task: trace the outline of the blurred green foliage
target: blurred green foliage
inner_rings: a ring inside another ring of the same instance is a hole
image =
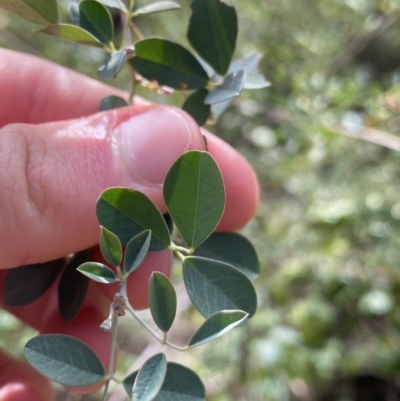
[[[263,54],[262,71],[273,86],[265,90],[245,92],[211,129],[241,151],[256,169],[261,187],[261,203],[257,214],[244,231],[257,247],[263,272],[256,283],[259,296],[259,311],[247,326],[214,343],[195,352],[201,375],[206,381],[210,401],[295,401],[299,400],[336,401],[383,400],[400,399],[397,385],[400,375],[400,195],[400,136],[400,2],[393,0],[229,0],[238,9],[240,30],[237,57],[255,51]],[[30,34],[32,27],[5,13],[0,13],[0,42],[2,46],[40,55],[93,76],[104,57],[101,52]],[[146,35],[153,33],[184,44],[185,20],[179,13],[189,16],[189,2],[181,0],[183,10],[141,19],[138,24]],[[170,99],[152,94],[151,99],[178,104],[183,100],[174,94]],[[123,88],[126,83],[123,78],[116,83]],[[369,385],[375,391],[364,392]]]

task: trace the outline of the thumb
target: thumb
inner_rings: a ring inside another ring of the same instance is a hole
[[[162,183],[169,168],[182,153],[190,149],[204,149],[204,140],[195,122],[183,112],[172,107],[143,106],[134,108],[130,107],[117,109],[80,119],[35,125],[21,124],[12,124],[0,129],[0,185],[2,192],[0,199],[0,242],[2,246],[2,257],[0,268],[8,268],[51,260],[94,245],[98,240],[99,230],[95,212],[95,203],[102,190],[112,186],[125,186],[134,188],[143,192],[152,199],[162,212],[166,210],[162,198]]]

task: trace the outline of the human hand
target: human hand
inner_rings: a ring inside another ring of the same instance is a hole
[[[95,213],[95,203],[101,192],[108,187],[123,186],[135,188],[147,194],[163,213],[167,211],[162,199],[162,182],[170,166],[184,152],[191,149],[205,149],[202,133],[207,136],[208,149],[220,166],[226,189],[226,209],[217,230],[234,231],[243,226],[253,215],[258,203],[258,186],[254,172],[244,158],[228,145],[216,137],[199,129],[192,119],[179,109],[166,106],[154,106],[139,100],[134,106],[97,113],[100,99],[111,94],[122,95],[117,90],[40,59],[0,49],[0,239],[1,249],[0,272],[0,305],[42,333],[47,332],[71,334],[83,340],[98,353],[103,362],[107,362],[109,335],[97,329],[109,312],[110,294],[103,285],[91,281],[83,308],[71,324],[65,323],[59,314],[57,303],[57,282],[40,298],[29,305],[21,307],[4,307],[4,281],[8,269],[22,265],[45,262],[85,249],[95,247],[99,237],[99,227]],[[50,383],[25,362],[15,360],[0,350],[0,401],[52,401],[54,396]],[[130,276],[129,297],[134,307],[143,309],[147,304],[147,281],[153,269],[169,273],[173,257],[168,250],[149,254],[143,264]]]

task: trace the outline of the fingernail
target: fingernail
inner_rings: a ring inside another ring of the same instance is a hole
[[[197,128],[194,122],[182,112],[176,109],[161,106],[153,108],[132,117],[115,128],[112,135],[115,149],[120,160],[134,183],[152,186],[161,185],[170,167],[180,155],[190,149],[194,132]]]
[[[42,394],[38,392],[36,388],[20,383],[10,383],[0,388],[0,400],[21,401],[38,401],[43,400]]]

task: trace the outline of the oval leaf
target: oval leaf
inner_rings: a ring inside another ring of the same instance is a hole
[[[240,234],[236,233],[213,233],[209,238],[196,249],[193,255],[221,261],[232,265],[240,270],[251,279],[256,278],[259,273],[260,266],[257,254],[253,246],[247,238]]]
[[[202,325],[193,336],[190,341],[189,344],[190,347],[198,346],[217,338],[221,336],[232,329],[237,326],[245,320],[248,315],[246,312],[240,311],[220,311],[210,316]]]
[[[109,7],[115,8],[119,9],[123,11],[127,11],[126,7],[122,0],[97,0],[97,2],[101,3]]]
[[[215,70],[218,74],[225,75],[230,64],[235,48],[236,40],[238,29],[237,17],[235,9],[218,0],[194,0],[191,5],[192,11],[192,15],[190,19],[187,37],[193,47],[203,59],[207,61]]]
[[[182,109],[192,116],[199,126],[205,124],[210,114],[210,106],[205,104],[204,101],[209,91],[205,88],[201,88],[190,95],[183,104]]]
[[[145,230],[132,238],[128,243],[125,250],[124,263],[125,272],[130,273],[136,269],[142,262],[146,255],[149,249],[151,238],[151,230]]]
[[[149,282],[149,305],[152,316],[157,326],[164,332],[168,332],[175,318],[177,305],[177,299],[174,287],[167,277],[163,274],[155,271],[151,276]]]
[[[100,263],[92,262],[87,262],[79,266],[77,270],[86,276],[95,281],[108,284],[111,283],[115,283],[116,279],[114,272],[108,267]]]
[[[24,349],[24,353],[29,363],[37,369],[41,373],[48,378],[64,385],[77,387],[88,386],[101,382],[105,376],[104,368],[94,351],[81,341],[76,338],[70,336],[58,334],[46,334],[30,339]]]
[[[197,374],[191,370],[179,364],[169,362],[167,365],[167,370],[164,381],[159,393],[154,399],[154,401],[205,401],[205,389],[203,384]],[[137,376],[138,372],[135,372],[125,378],[123,385],[129,396],[132,396],[132,388]]]
[[[100,240],[99,244],[101,252],[105,260],[113,266],[119,266],[121,262],[122,256],[122,247],[120,242],[118,238],[115,234],[103,227],[101,227],[101,231]]]
[[[8,11],[13,13],[19,17],[31,22],[41,25],[54,24],[58,22],[58,9],[56,0],[0,0],[0,7]]]
[[[5,294],[4,303],[9,306],[19,306],[26,305],[36,300],[47,291],[54,282],[61,271],[65,264],[65,258],[61,258],[54,261],[38,264],[22,266],[9,270],[6,277],[5,284]]]
[[[131,238],[145,230],[151,230],[152,236],[149,251],[156,251],[164,249],[168,247],[170,243],[170,236],[168,228],[163,217],[157,208],[147,196],[138,191],[126,188],[115,187],[108,189],[101,194],[96,206],[97,217],[101,225],[105,227],[117,235],[123,245],[127,244]]]
[[[207,318],[213,314],[222,310],[241,310],[247,312],[250,318],[255,313],[257,304],[257,297],[253,286],[248,277],[231,265],[221,262],[205,258],[191,256],[185,258],[183,265],[183,277],[188,294],[194,305],[203,316]]]
[[[145,6],[137,9],[132,16],[147,14],[157,13],[181,8],[180,5],[174,2],[170,1],[159,1],[161,2],[152,3]]]
[[[208,76],[204,69],[194,56],[186,49],[182,46],[176,43],[161,39],[152,38],[143,40],[135,44],[135,57],[130,60],[132,67],[145,78],[151,81],[155,79],[160,85],[164,85],[178,89],[194,89],[206,86],[208,81]]]
[[[41,33],[77,43],[91,46],[103,48],[104,47],[102,43],[90,33],[79,27],[73,25],[65,24],[57,24],[55,25],[50,25],[41,30],[35,31],[37,33]]]
[[[230,74],[226,77],[222,85],[218,86],[215,90],[211,92],[206,96],[204,100],[205,104],[209,104],[220,103],[228,100],[240,95],[245,83],[245,72],[242,70]]]
[[[195,248],[201,244],[212,232],[215,228],[220,220],[225,206],[225,194],[223,180],[219,169],[215,161],[208,152],[190,151],[181,156],[174,164],[169,171],[164,182],[164,198],[170,214],[177,228],[186,242],[191,248]]]
[[[108,59],[98,68],[97,72],[99,77],[103,79],[115,79],[118,74],[121,70],[125,62],[126,56],[126,51],[117,51],[112,53]]]
[[[58,289],[58,298],[60,314],[61,314],[65,321],[69,322],[74,318],[79,311],[84,301],[89,283],[89,278],[81,274],[77,269],[82,264],[86,262],[90,259],[90,251],[84,251],[76,254],[70,262],[66,266],[62,274]]]
[[[124,107],[129,105],[127,101],[119,96],[118,96],[113,95],[102,98],[100,102],[99,111],[103,111],[110,110],[115,108]]]
[[[164,354],[160,353],[155,355],[146,361],[138,373],[132,389],[132,401],[152,401],[159,391],[164,381],[167,369],[167,362]]]
[[[94,0],[84,0],[79,3],[79,26],[83,29],[89,32],[101,42],[106,45],[109,45],[113,39],[113,33],[114,31],[112,18],[108,10],[100,3]]]

